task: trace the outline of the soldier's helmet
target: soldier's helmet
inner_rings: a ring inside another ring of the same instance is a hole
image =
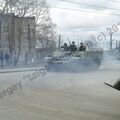
[[[67,43],[64,43],[64,46],[67,46]]]
[[[80,43],[80,45],[83,45],[83,43]]]
[[[73,44],[75,44],[74,40],[72,43]]]

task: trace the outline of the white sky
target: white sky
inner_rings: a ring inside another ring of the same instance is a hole
[[[83,11],[75,11],[62,9],[56,8],[51,7],[51,15],[53,22],[57,24],[57,27],[60,32],[69,33],[76,34],[74,33],[80,34],[84,36],[85,35],[95,34],[100,32],[104,32],[107,37],[108,35],[107,30],[106,30],[108,26],[112,26],[113,24],[117,24],[120,20],[120,0],[83,0],[64,0],[67,1],[71,1],[81,3],[85,3],[99,6],[103,6],[105,7],[119,9],[119,10],[115,10],[102,8],[98,7],[84,5],[71,3],[65,2],[58,0],[48,0],[48,3],[52,6],[66,8],[81,10]],[[120,26],[118,26],[119,30],[119,32],[115,33],[114,32],[114,36],[118,36],[120,35]],[[103,14],[103,13],[112,14],[119,14],[118,16],[110,15]],[[115,2],[115,1],[119,1],[119,2]],[[85,11],[87,12],[82,12]],[[118,37],[116,38],[119,39]]]

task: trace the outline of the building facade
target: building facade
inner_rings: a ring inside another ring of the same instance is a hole
[[[13,14],[0,15],[0,49],[2,49],[4,51],[8,51],[12,57],[15,53],[18,57],[19,55],[19,61],[23,63],[27,55],[30,59],[35,59],[35,51],[36,43],[35,26],[35,17],[22,17],[16,16],[16,15],[12,13]]]

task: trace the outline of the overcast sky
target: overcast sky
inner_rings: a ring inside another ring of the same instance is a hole
[[[59,0],[48,0],[48,2],[51,6],[51,15],[53,22],[57,24],[58,30],[61,32],[70,32],[74,33],[78,32],[84,35],[85,34],[94,34],[98,32],[104,32],[107,36],[106,30],[108,26],[112,26],[114,24],[118,24],[116,23],[120,22],[120,0],[82,0],[65,0],[63,1]],[[66,8],[79,10],[81,11],[76,11],[63,9],[55,8],[54,7]],[[76,2],[81,4],[76,4],[68,2],[63,2],[65,1],[66,1],[71,1]],[[118,33],[113,36],[115,36],[119,35],[119,31]],[[83,5],[84,3],[87,4],[91,4],[89,5]],[[112,14],[117,14],[119,15],[114,15]],[[94,6],[92,5],[96,5],[96,7]],[[109,9],[109,8],[113,8],[113,9]],[[117,10],[113,10],[115,9],[119,9]],[[120,28],[119,25],[118,28]],[[101,6],[103,7],[98,7]]]

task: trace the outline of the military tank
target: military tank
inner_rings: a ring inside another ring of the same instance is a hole
[[[100,69],[99,68],[101,64],[101,62],[103,58],[103,51],[104,50],[96,48],[98,49],[94,49],[85,51],[80,52],[82,51],[61,51],[55,52],[50,56],[45,57],[44,62],[45,64],[46,62],[46,69],[51,71],[62,72],[66,72],[64,71],[71,72],[78,72],[94,70]]]

